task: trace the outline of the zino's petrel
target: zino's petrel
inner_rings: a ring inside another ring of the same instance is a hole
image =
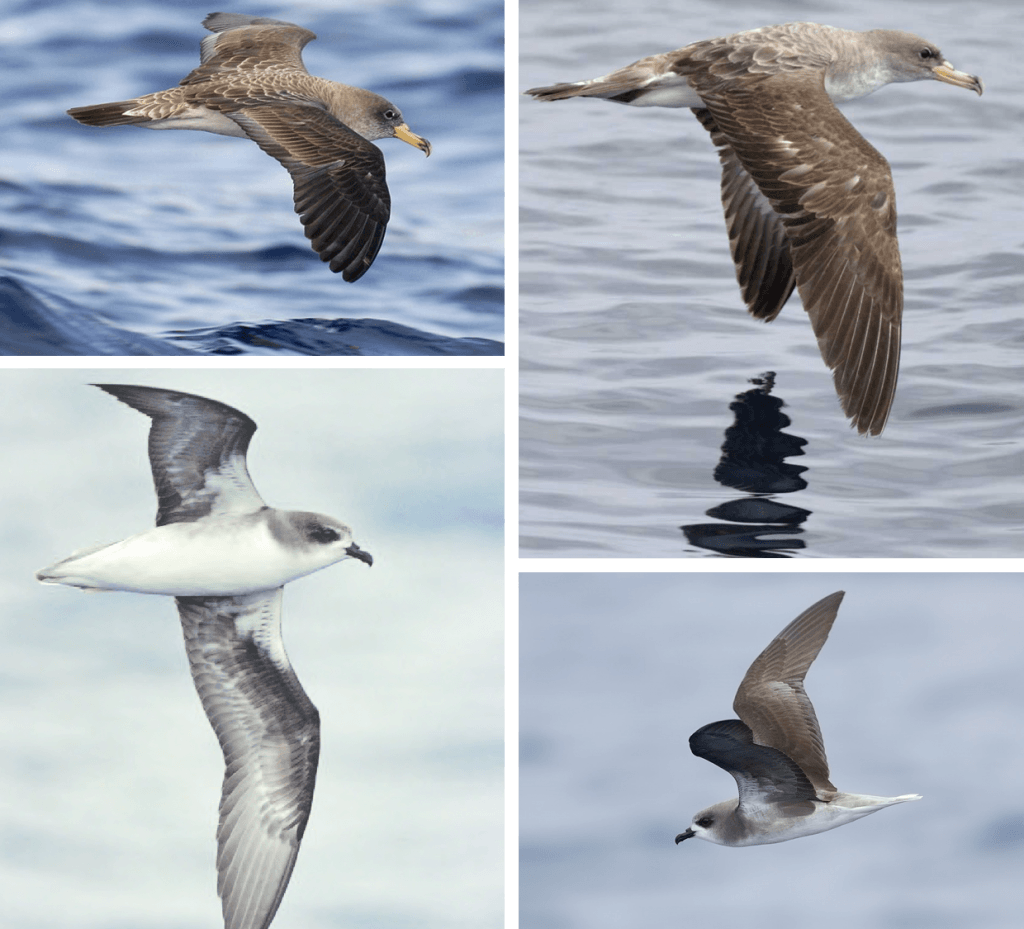
[[[226,766],[220,805],[217,866],[225,929],[267,929],[286,890],[310,812],[319,754],[319,714],[301,687],[287,657],[280,632],[283,584],[350,557],[372,565],[372,557],[353,542],[350,528],[333,518],[308,512],[278,510],[265,505],[247,472],[246,452],[257,425],[243,413],[217,401],[177,391],[140,386],[95,385],[151,418],[149,454],[158,501],[156,527],[117,543],[78,552],[36,574],[42,583],[175,596],[193,679],[204,709],[223,749]]]
[[[770,844],[827,831],[894,804],[921,799],[919,794],[884,797],[840,792],[831,783],[820,729],[813,707],[803,687],[804,677],[828,636],[844,594],[839,591],[815,603],[781,631],[751,665],[737,691],[732,707],[740,718],[711,723],[694,732],[689,741],[692,752],[729,772],[737,782],[739,797],[710,806],[695,815],[689,828],[675,837],[676,844],[694,836],[720,845],[739,846]]]
[[[302,48],[316,37],[315,33],[287,22],[233,13],[212,13],[202,23],[214,35],[201,40],[201,65],[181,80],[179,86],[125,101],[72,108],[67,113],[83,124],[95,126],[133,125],[153,129],[190,129],[250,139],[287,169],[293,179],[295,208],[316,253],[347,281],[356,281],[368,270],[380,249],[390,215],[390,201],[382,152],[371,142],[395,136],[430,155],[430,143],[410,130],[397,107],[376,93],[309,75],[301,59]]]
[[[853,31],[809,23],[792,23],[762,28],[697,43],[644,59],[596,79],[536,88],[525,92],[546,101],[577,97],[597,97],[632,106],[690,107],[717,147],[722,167],[722,202],[739,285],[750,314],[765,321],[774,320],[796,286],[847,416],[861,433],[879,434],[886,424],[895,391],[900,353],[903,283],[897,236],[895,193],[889,165],[833,105],[872,93],[887,83],[936,80],[983,93],[982,79],[953,69],[936,46],[912,34],[893,30]]]

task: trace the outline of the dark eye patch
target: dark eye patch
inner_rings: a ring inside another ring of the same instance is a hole
[[[310,541],[322,544],[327,544],[339,540],[340,536],[335,530],[329,527],[321,525],[315,525],[308,530],[307,536]]]

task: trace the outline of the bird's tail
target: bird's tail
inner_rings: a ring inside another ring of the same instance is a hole
[[[882,797],[869,795],[852,794],[840,792],[832,802],[839,808],[850,810],[865,810],[861,815],[899,803],[923,799],[922,795],[916,794],[910,794],[893,797]]]
[[[151,122],[151,118],[138,115],[125,115],[139,104],[137,100],[128,100],[89,106],[75,107],[70,109],[66,112],[80,123],[91,126],[139,125]]]
[[[644,92],[644,88],[636,88],[635,83],[635,76],[626,68],[601,77],[577,82],[563,83],[530,89],[524,93],[542,101],[553,101],[577,97],[592,97],[609,100],[618,103],[629,104]]]
[[[563,83],[526,90],[525,94],[533,97],[538,100],[547,101],[554,101],[578,96],[586,95],[586,82],[577,82],[575,83]]]

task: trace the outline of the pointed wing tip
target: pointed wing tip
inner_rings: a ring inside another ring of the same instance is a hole
[[[783,638],[795,628],[800,626],[802,620],[812,620],[815,625],[828,617],[830,628],[835,619],[839,608],[845,596],[845,591],[840,590],[821,598],[805,610],[775,638]]]
[[[254,644],[254,633],[239,633],[239,629],[261,629],[272,638],[278,634],[282,588],[232,597],[177,597],[177,602],[192,676],[201,702],[220,743],[226,768],[221,798],[217,843],[218,887],[226,929],[267,929],[288,887],[310,812],[318,764],[320,740],[319,714],[301,686],[280,644],[270,650]]]
[[[839,397],[844,406],[844,413],[850,420],[850,427],[856,430],[859,436],[867,438],[872,438],[880,436],[886,427],[893,397],[890,397],[887,407],[883,413],[871,412],[869,416],[857,410],[847,410],[844,397]]]

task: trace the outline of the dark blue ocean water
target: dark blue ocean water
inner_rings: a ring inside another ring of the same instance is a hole
[[[35,1],[0,4],[0,84],[5,89],[0,125],[0,353],[25,355],[130,354],[356,354],[368,355],[501,354],[503,334],[503,4],[489,0],[439,0],[411,3],[248,4],[228,9],[295,22],[319,34],[303,53],[310,73],[377,91],[400,107],[412,129],[433,143],[431,158],[396,140],[383,140],[393,212],[383,247],[371,271],[353,285],[332,274],[311,249],[293,210],[291,180],[284,169],[250,142],[197,132],[155,132],[129,127],[92,130],[64,115],[68,107],[123,99],[173,86],[197,64],[202,21],[215,5],[205,2],[97,4]]]

